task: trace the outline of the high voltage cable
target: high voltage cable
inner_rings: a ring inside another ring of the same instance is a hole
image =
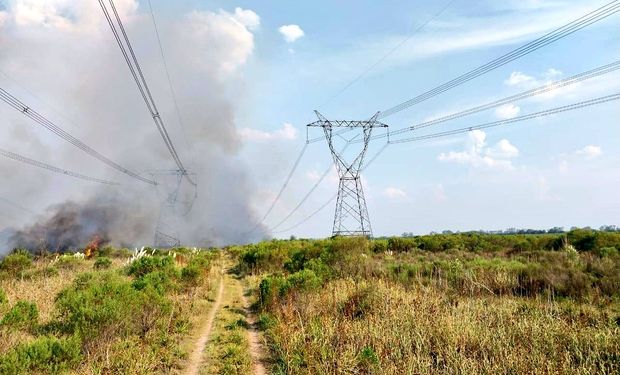
[[[380,119],[394,114],[433,97],[480,76],[500,67],[510,62],[522,57],[594,23],[604,19],[620,11],[620,7],[619,0],[615,0],[571,22],[552,31],[539,38],[532,41],[496,59],[439,86],[402,103],[381,112],[378,118]]]
[[[148,0],[148,3],[151,16],[160,53],[162,60],[168,83],[171,93],[176,114],[181,130],[184,141],[191,155],[192,159],[195,164],[195,155],[191,146],[188,140],[185,128],[184,122],[180,113],[177,97],[172,82],[168,66],[158,28],[151,0]]]
[[[452,5],[457,0],[450,0],[434,14],[396,45],[374,63],[367,68],[335,94],[322,104],[319,107],[325,106],[343,93],[365,76],[384,61],[397,50],[405,44],[431,22],[433,21]]]
[[[617,100],[620,100],[620,93],[608,95],[563,106],[545,110],[504,120],[495,121],[467,127],[440,132],[431,134],[396,140],[389,141],[393,144],[418,141],[442,137],[470,132],[470,131],[484,129],[537,118],[582,108]]]
[[[440,124],[445,122],[474,114],[479,112],[538,95],[544,94],[560,88],[564,87],[619,70],[620,68],[620,60],[572,76],[558,81],[552,82],[536,88],[532,89],[488,103],[444,116],[439,118],[427,121],[408,127],[389,132],[391,137],[392,136]],[[371,139],[377,139],[386,137],[386,134],[380,134],[371,137]]]
[[[428,135],[393,141],[385,145],[366,165],[363,170],[369,167],[376,158],[391,144],[418,141],[469,132],[475,130],[489,128],[546,116],[559,113],[604,103],[616,100],[620,100],[620,93],[609,95],[572,104],[526,115],[521,116],[506,120],[502,120],[443,132]],[[272,232],[275,234],[288,232],[300,226],[305,223],[321,211],[337,198],[337,194],[335,194],[319,208],[295,224],[283,230]]]
[[[195,184],[188,175],[187,171],[180,159],[165,126],[149,88],[126,31],[114,4],[114,0],[108,0],[119,29],[118,30],[103,0],[98,0],[102,10],[132,75],[150,114],[167,148],[175,163],[186,179],[193,185]]]
[[[243,234],[249,234],[255,231],[265,220],[271,212],[279,200],[291,179],[299,164],[307,148],[308,144],[307,141],[302,148],[296,160],[284,183],[276,196],[261,220],[249,231]]]
[[[288,215],[277,224],[270,228],[271,231],[278,228],[292,216],[305,202],[321,183],[331,170],[333,166],[330,164],[329,168],[322,174],[317,182],[313,186],[296,206],[290,211]],[[350,142],[347,142],[344,146],[340,152],[342,154],[349,146]]]
[[[119,183],[107,180],[92,177],[88,176],[75,172],[59,168],[36,160],[32,159],[26,157],[6,150],[0,149],[0,155],[2,156],[34,166],[52,171],[53,172],[69,176],[88,181],[95,182],[108,185],[120,185]]]
[[[156,182],[143,177],[121,166],[103,155],[62,129],[5,90],[0,87],[0,99],[21,113],[47,129],[64,140],[109,166],[127,175],[146,183],[156,185]]]

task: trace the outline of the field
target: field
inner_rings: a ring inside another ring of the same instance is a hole
[[[123,249],[101,248],[91,258],[73,255],[45,254],[34,256],[18,250],[0,262],[0,374],[29,373],[89,373],[312,374],[413,374],[434,373],[493,374],[619,373],[620,365],[620,233],[576,230],[567,233],[531,235],[494,235],[473,233],[378,239],[342,238],[319,240],[276,240],[212,250],[176,249],[165,251],[147,249],[138,255]]]

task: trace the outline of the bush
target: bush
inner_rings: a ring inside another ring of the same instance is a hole
[[[308,269],[305,269],[292,274],[287,277],[287,281],[291,288],[299,290],[306,291],[313,290],[319,288],[322,284],[321,278],[316,275],[313,271]]]
[[[32,256],[28,251],[24,250],[17,249],[12,253],[6,256],[0,263],[0,270],[11,276],[15,277],[19,277],[23,276],[24,271],[32,267]]]
[[[606,257],[612,257],[617,256],[619,252],[618,251],[615,247],[603,247],[594,251],[595,254],[603,258]]]
[[[93,266],[95,270],[96,269],[107,269],[111,267],[112,262],[109,258],[105,257],[98,257],[95,261]]]
[[[57,276],[59,272],[57,268],[53,266],[47,266],[42,268],[37,269],[33,269],[24,271],[23,276],[24,279],[31,279],[46,278],[50,277]]]
[[[8,299],[6,295],[6,294],[3,289],[0,289],[0,306],[2,306],[8,303]]]
[[[135,289],[130,281],[117,274],[109,271],[94,274],[90,273],[81,275],[76,279],[71,287],[61,291],[56,300],[56,306],[58,317],[58,325],[63,333],[76,334],[83,338],[87,347],[92,344],[99,346],[118,337],[126,337],[133,334],[146,335],[155,325],[157,321],[166,317],[169,310],[169,304],[167,298],[158,293],[149,282],[142,290]]]
[[[15,374],[39,372],[50,373],[57,373],[65,371],[79,364],[81,358],[80,347],[80,342],[75,336],[67,339],[60,339],[53,337],[45,336],[26,344],[21,344],[0,358],[0,374]]]
[[[259,302],[261,307],[267,308],[277,301],[277,299],[285,295],[290,287],[290,285],[285,277],[276,275],[274,276],[269,276],[263,279],[259,285]]]
[[[197,265],[191,264],[181,269],[181,281],[185,286],[195,287],[199,285],[203,277],[203,272]]]
[[[65,269],[73,269],[77,267],[77,266],[84,260],[71,254],[62,254],[57,260],[56,265],[58,268]]]
[[[132,282],[132,286],[137,290],[144,290],[150,288],[155,291],[159,294],[162,295],[166,293],[171,290],[174,286],[174,282],[168,273],[160,271],[156,271],[149,273],[144,276],[137,279]]]
[[[156,271],[162,271],[168,273],[174,273],[174,259],[170,256],[146,256],[133,261],[128,267],[128,274],[135,277],[139,278],[144,276],[149,273]]]
[[[37,325],[39,314],[36,304],[26,301],[18,301],[5,315],[0,322],[1,325],[19,329],[33,329]]]

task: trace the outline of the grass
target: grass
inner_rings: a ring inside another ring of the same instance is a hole
[[[398,241],[352,239],[275,241],[230,249],[239,259],[238,268],[246,273],[246,279],[254,288],[262,327],[267,338],[271,360],[271,372],[277,374],[399,374],[447,373],[451,374],[540,373],[610,374],[620,372],[620,259],[616,251],[619,241],[610,249],[608,236],[602,246],[579,251],[572,246],[556,249],[527,247],[532,243],[555,243],[555,237],[550,235],[531,237],[526,235],[496,238],[483,237],[480,244],[467,237],[467,247],[460,243],[464,236],[456,235]],[[590,246],[581,232],[576,238]],[[485,244],[493,244],[492,251],[485,251]],[[419,246],[432,247],[434,251],[422,250]]]
[[[0,265],[0,288],[3,296],[0,307],[0,374],[31,373],[169,373],[179,371],[186,355],[183,344],[208,304],[207,300],[213,286],[211,269],[218,264],[219,252],[196,252],[177,248],[174,253],[162,253],[139,259],[126,267],[128,252],[107,248],[106,256],[84,259],[68,254],[60,256],[48,255],[33,258],[22,253],[5,258]]]

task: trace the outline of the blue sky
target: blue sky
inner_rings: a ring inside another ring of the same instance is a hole
[[[198,158],[222,158],[214,169],[205,168],[203,181],[218,186],[200,196],[224,194],[235,184],[257,217],[261,218],[282,185],[305,141],[306,124],[315,120],[313,109],[332,119],[364,119],[457,77],[606,3],[602,1],[403,1],[174,1],[152,0],[182,111],[206,122],[188,133]],[[492,129],[421,142],[390,145],[362,176],[374,235],[456,230],[620,225],[620,123],[620,104],[615,102]],[[97,6],[76,0],[0,0],[0,43],[10,46],[0,50],[0,82],[82,137],[107,137],[127,131],[127,124],[149,123],[147,117],[128,118],[126,113],[141,104]],[[534,88],[620,59],[620,15],[616,15],[438,96],[382,120],[394,130]],[[529,113],[619,92],[620,75],[616,72],[557,91],[426,129],[419,134],[458,128]],[[146,1],[116,0],[167,119],[174,117]],[[286,216],[332,163],[326,143],[310,144],[287,189],[264,224],[269,228]],[[42,207],[85,192],[81,185],[75,187],[61,177],[50,180],[49,190],[19,194],[7,187],[0,192],[14,201]],[[337,190],[337,178],[333,170],[306,203],[280,229],[292,226],[324,204]],[[334,202],[302,226],[276,236],[330,236]],[[119,138],[114,146],[102,141],[99,147],[121,158],[140,147],[157,147],[150,132],[138,146]],[[221,216],[213,221],[235,227],[236,204],[210,203],[203,209]],[[34,156],[46,147],[62,149],[49,135],[38,133],[22,145]],[[73,157],[68,165],[95,173],[106,173]],[[150,162],[146,155],[129,159],[129,165],[143,168]],[[448,4],[444,12],[413,36],[412,32]],[[369,157],[379,150],[386,141],[380,139],[370,144]],[[180,127],[170,124],[172,137],[182,145]],[[98,103],[110,103],[116,111],[99,112]],[[343,92],[345,86],[376,63],[370,71]],[[166,157],[158,148],[149,156]],[[212,181],[210,172],[220,177],[221,184]],[[0,114],[18,117],[0,107]],[[50,160],[64,161],[62,152]],[[76,94],[85,105],[75,106]],[[221,126],[211,129],[212,123],[222,120]],[[310,137],[322,135],[315,128]],[[78,42],[86,35],[90,43]],[[57,48],[69,50],[60,56]]]
[[[375,235],[452,230],[499,229],[510,227],[593,226],[619,222],[620,200],[617,195],[620,134],[618,123],[620,107],[613,103],[487,131],[482,154],[504,140],[519,153],[493,166],[475,162],[440,160],[441,153],[464,153],[473,141],[467,134],[440,140],[390,146],[363,176]],[[240,125],[275,133],[288,121],[299,131],[298,139],[250,143],[244,150],[256,179],[272,181],[260,186],[275,194],[303,143],[304,124],[314,120],[312,112],[402,41],[420,24],[437,12],[445,3],[399,2],[349,2],[301,4],[295,3],[239,3],[243,7],[255,10],[261,17],[254,60],[247,72],[253,97],[239,114]],[[490,2],[455,1],[447,10],[346,91],[319,109],[329,118],[363,119],[434,87],[588,12],[604,2]],[[620,55],[619,19],[616,15],[462,86],[384,120],[395,129],[526,90],[549,81],[563,78],[617,60]],[[325,143],[310,145],[288,189],[266,222],[276,224],[300,200],[330,161]],[[527,100],[514,104],[521,115],[619,91],[618,74],[612,74],[543,100]],[[330,233],[334,203],[304,225],[279,235],[321,236]],[[337,189],[334,179],[325,183],[287,224],[294,224],[320,206]],[[439,126],[438,131],[499,119],[494,110]],[[297,24],[304,30],[304,36],[289,44],[276,31],[282,24]],[[508,81],[512,73],[521,73],[526,82],[510,85]],[[382,140],[371,146],[370,155],[381,146]],[[267,209],[264,200],[256,206]]]

